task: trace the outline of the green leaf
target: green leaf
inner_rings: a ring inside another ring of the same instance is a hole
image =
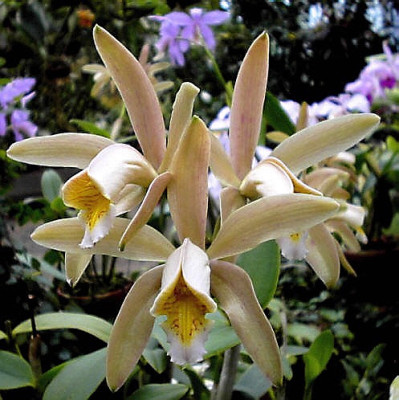
[[[28,362],[22,358],[10,352],[4,351],[0,351],[0,389],[12,389],[24,387],[29,386],[34,386],[34,378],[32,370]]]
[[[237,264],[243,268],[250,276],[254,286],[254,289],[260,304],[265,309],[268,304],[273,297],[277,287],[280,264],[280,251],[278,246],[274,240],[270,240],[261,244],[254,249],[240,255],[238,258]]]
[[[305,367],[305,386],[310,387],[311,383],[315,380],[326,367],[328,362],[330,359],[334,349],[334,337],[331,331],[327,330],[319,335],[315,340],[310,347],[308,352],[304,355]]]
[[[74,360],[69,360],[52,368],[48,370],[39,377],[37,387],[38,385],[38,389],[42,392],[44,392],[44,391],[48,385],[63,368],[71,362]]]
[[[41,179],[41,187],[43,195],[50,203],[54,200],[60,196],[60,192],[63,182],[60,176],[54,169],[48,169],[43,172]]]
[[[108,322],[98,317],[90,315],[78,313],[54,312],[56,313],[49,313],[36,316],[35,321],[37,330],[66,329],[77,329],[88,333],[107,343],[111,331],[112,325]],[[16,335],[22,333],[31,332],[32,329],[30,320],[26,320],[14,328],[13,335]]]
[[[80,357],[68,363],[55,377],[47,387],[44,393],[43,400],[87,400],[105,378],[105,370],[106,348],[103,348],[92,353]]]
[[[215,322],[209,334],[205,346],[207,351],[206,358],[219,354],[223,352],[228,349],[240,344],[240,340],[231,326],[227,318],[218,310],[207,317]]]
[[[8,337],[6,333],[0,330],[0,340],[7,339],[7,337]]]
[[[266,97],[264,109],[264,114],[266,118],[268,124],[275,130],[281,131],[289,135],[294,134],[296,129],[295,126],[290,119],[282,107],[278,99],[269,92],[267,92]]]
[[[261,370],[253,363],[243,374],[235,385],[234,390],[243,392],[248,394],[254,398],[258,399],[266,393],[272,386],[271,381],[265,377]]]
[[[154,370],[160,374],[166,370],[167,364],[167,360],[166,353],[164,349],[158,347],[158,341],[151,337],[147,344],[143,354],[144,359],[149,363]]]
[[[71,119],[70,122],[77,125],[80,128],[86,132],[101,136],[108,138],[110,138],[110,135],[108,131],[99,127],[93,123],[88,121],[77,119]]]
[[[176,400],[180,399],[188,392],[189,388],[188,386],[181,384],[149,384],[145,385],[136,391],[130,396],[126,399],[129,400]]]

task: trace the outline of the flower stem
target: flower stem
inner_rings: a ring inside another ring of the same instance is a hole
[[[232,396],[234,382],[235,380],[236,372],[240,354],[240,345],[239,345],[227,350],[224,355],[224,357],[220,379],[217,389],[215,400],[230,400]]]

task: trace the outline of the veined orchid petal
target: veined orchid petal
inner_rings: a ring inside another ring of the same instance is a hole
[[[193,110],[194,102],[200,90],[194,85],[188,82],[184,82],[177,93],[173,107],[170,122],[168,137],[168,142],[165,155],[158,172],[163,172],[168,169],[169,166],[176,151],[181,138],[187,128],[191,122]]]
[[[69,285],[73,287],[79,281],[81,277],[91,260],[92,256],[91,254],[67,253],[65,255],[65,267],[66,279]]]
[[[162,113],[156,93],[150,80],[142,66],[134,56],[116,39],[104,29],[96,25],[94,29],[94,39],[97,50],[120,92],[125,104],[133,127],[141,147],[145,156],[150,162],[155,169],[158,169],[164,156],[166,146],[165,135],[165,128]]]
[[[235,173],[229,157],[223,147],[219,140],[213,133],[209,132],[211,140],[210,167],[215,176],[219,179],[221,183],[227,186],[232,186],[238,188],[240,184],[240,180]]]
[[[112,140],[96,135],[80,133],[62,133],[57,135],[30,138],[17,142],[13,143],[7,151],[7,156],[14,160],[30,164],[57,167],[73,167],[81,169],[86,168],[91,161],[100,151],[109,146],[115,144]]]
[[[252,167],[252,163],[260,132],[266,89],[268,73],[268,64],[269,42],[267,33],[262,33],[255,40],[250,47],[243,61],[238,74],[234,88],[230,118],[230,151],[233,168],[239,178],[242,180]]]
[[[125,213],[134,209],[137,205],[141,203],[145,197],[146,191],[143,187],[133,184],[128,184],[121,190],[120,197],[118,201],[115,205],[116,213],[117,216]]]
[[[222,308],[229,317],[230,322],[245,348],[254,361],[266,376],[275,384],[280,384],[283,378],[281,357],[277,341],[272,328],[256,298],[251,280],[246,272],[238,266],[224,261],[217,260],[211,260],[211,289],[212,293],[219,301]]]
[[[327,120],[306,128],[296,133],[285,140],[274,149],[271,155],[283,161],[291,171],[295,174],[341,151],[348,149],[375,130],[379,123],[380,119],[377,115],[368,113],[362,114],[352,114]]]
[[[240,194],[239,190],[233,187],[226,187],[221,191],[220,198],[220,209],[221,223],[223,223],[230,214],[239,208],[244,206],[246,203],[246,199]]]
[[[118,390],[124,383],[138,361],[143,351],[150,336],[154,323],[154,318],[149,311],[160,287],[163,270],[163,266],[158,266],[146,272],[138,278],[126,296],[113,326],[108,344],[106,366],[106,378],[109,388],[114,391]]]
[[[208,185],[207,174],[209,162],[210,146],[210,140],[206,126],[198,117],[194,117],[191,122],[180,141],[179,145],[169,169],[173,176],[168,186],[168,200],[171,214],[181,241],[188,237],[195,244],[201,248],[205,247],[205,234],[207,218],[208,196]]]
[[[173,362],[178,364],[193,363],[201,360],[206,352],[204,344],[212,322],[205,317],[207,313],[215,312],[217,306],[210,296],[210,273],[209,260],[205,252],[192,243],[189,239],[185,239],[181,247],[175,250],[167,260],[163,273],[161,291],[156,298],[150,311],[153,316],[167,315],[167,319],[162,324],[171,346],[169,353]]]
[[[304,181],[309,185],[321,191],[323,191],[320,188],[324,181],[328,179],[332,176],[338,176],[341,181],[345,182],[349,179],[350,175],[349,173],[341,169],[329,167],[322,167],[324,168],[319,168],[312,171],[304,177]]]
[[[172,177],[171,173],[167,171],[155,178],[149,187],[142,203],[120,239],[119,246],[122,252],[128,240],[131,240],[135,233],[143,226],[147,223],[151,216],[161,197]]]
[[[332,236],[324,224],[319,224],[309,229],[309,236],[307,242],[308,253],[306,257],[306,260],[310,265],[317,275],[327,287],[332,287],[337,283],[340,272],[340,262],[338,253],[336,249],[335,239]]]
[[[127,184],[136,184],[141,186],[147,188],[153,180],[158,175],[149,162],[143,156],[143,155],[131,146],[124,144],[114,144],[101,151],[91,162],[87,168],[87,172],[89,176],[95,183],[103,195],[115,203],[118,201],[120,193]]]
[[[341,211],[333,218],[341,220],[345,222],[355,229],[362,226],[364,221],[366,211],[363,207],[347,203],[342,203]]]
[[[106,237],[98,242],[95,247],[84,249],[80,248],[79,244],[84,232],[84,227],[81,221],[77,218],[67,218],[57,220],[41,225],[32,233],[31,238],[37,243],[45,247],[69,253],[86,254],[86,255],[101,254],[139,261],[165,261],[175,249],[173,245],[160,233],[153,228],[146,225],[137,232],[134,239],[126,245],[124,252],[120,252],[118,246],[121,235],[126,230],[129,220],[124,218],[116,218],[113,226]]]
[[[267,197],[259,199],[240,208],[234,212],[226,219],[207,252],[211,259],[222,258],[244,252],[265,241],[285,236],[305,230],[323,221],[337,213],[339,206],[333,199],[305,194],[287,194]]]

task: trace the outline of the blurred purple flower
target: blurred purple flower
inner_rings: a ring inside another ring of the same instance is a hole
[[[173,63],[181,66],[184,65],[184,54],[189,48],[190,42],[201,43],[201,37],[210,50],[214,50],[216,45],[215,37],[210,26],[219,25],[225,22],[229,17],[229,13],[217,10],[206,12],[200,8],[194,8],[189,11],[189,14],[182,12],[173,12],[160,16],[151,16],[148,18],[162,23],[160,30],[160,39],[156,44],[157,50],[164,52],[168,46],[170,57]]]
[[[4,113],[0,113],[0,136],[4,136],[6,132],[7,124],[6,119],[6,115]]]
[[[10,120],[11,120],[11,127],[15,135],[15,141],[19,141],[25,138],[25,136],[31,137],[35,135],[38,129],[36,125],[29,120],[29,112],[24,110],[17,109],[12,112]]]
[[[33,78],[16,78],[5,86],[0,90],[0,105],[4,108],[6,107],[17,98],[30,92],[37,81]]]

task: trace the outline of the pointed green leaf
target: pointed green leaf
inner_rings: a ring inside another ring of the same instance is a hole
[[[148,384],[135,391],[132,395],[127,398],[127,400],[178,400],[182,398],[188,392],[189,388],[188,386],[181,384]]]
[[[108,322],[98,317],[91,315],[76,313],[56,312],[52,313],[40,314],[35,317],[36,327],[38,331],[44,330],[61,329],[77,329],[88,333],[107,343],[111,331],[112,325]],[[13,335],[15,335],[32,331],[31,322],[29,319],[14,327]]]
[[[0,390],[5,390],[19,388],[29,386],[34,386],[34,378],[32,370],[28,362],[22,358],[12,353],[5,351],[0,351]]]
[[[105,365],[106,349],[104,348],[94,352],[80,357],[68,363],[54,378],[47,387],[44,393],[43,400],[87,400],[105,378]]]
[[[49,170],[44,171],[41,178],[41,185],[43,196],[51,203],[52,201],[60,196],[61,186],[62,188],[63,183],[62,179],[56,171],[52,169],[47,169]]]
[[[110,138],[110,134],[107,130],[100,128],[95,124],[89,121],[78,119],[73,119],[69,122],[75,124],[84,131],[89,133],[108,138]]]
[[[242,254],[238,257],[237,264],[247,272],[251,278],[257,298],[263,309],[265,309],[270,300],[272,299],[276,290],[278,281],[280,265],[280,250],[275,241],[268,241],[261,244],[254,249],[248,252]]]
[[[285,140],[274,149],[271,155],[283,161],[291,171],[295,174],[327,158],[350,148],[375,130],[379,123],[380,119],[377,115],[368,113],[362,114],[352,114],[327,120],[306,128],[296,133]]]
[[[278,99],[269,92],[267,92],[266,95],[264,110],[265,117],[268,124],[271,125],[274,130],[283,132],[289,135],[295,134],[295,126],[282,107]]]
[[[305,370],[305,384],[308,388],[311,384],[320,374],[326,367],[328,362],[330,359],[334,349],[334,337],[331,331],[327,330],[319,335],[315,340],[310,347],[308,352],[304,354]]]
[[[234,386],[234,390],[237,391],[243,392],[251,396],[255,399],[261,398],[272,386],[272,384],[270,380],[266,378],[262,372],[256,364],[252,364],[240,377],[236,384]]]

